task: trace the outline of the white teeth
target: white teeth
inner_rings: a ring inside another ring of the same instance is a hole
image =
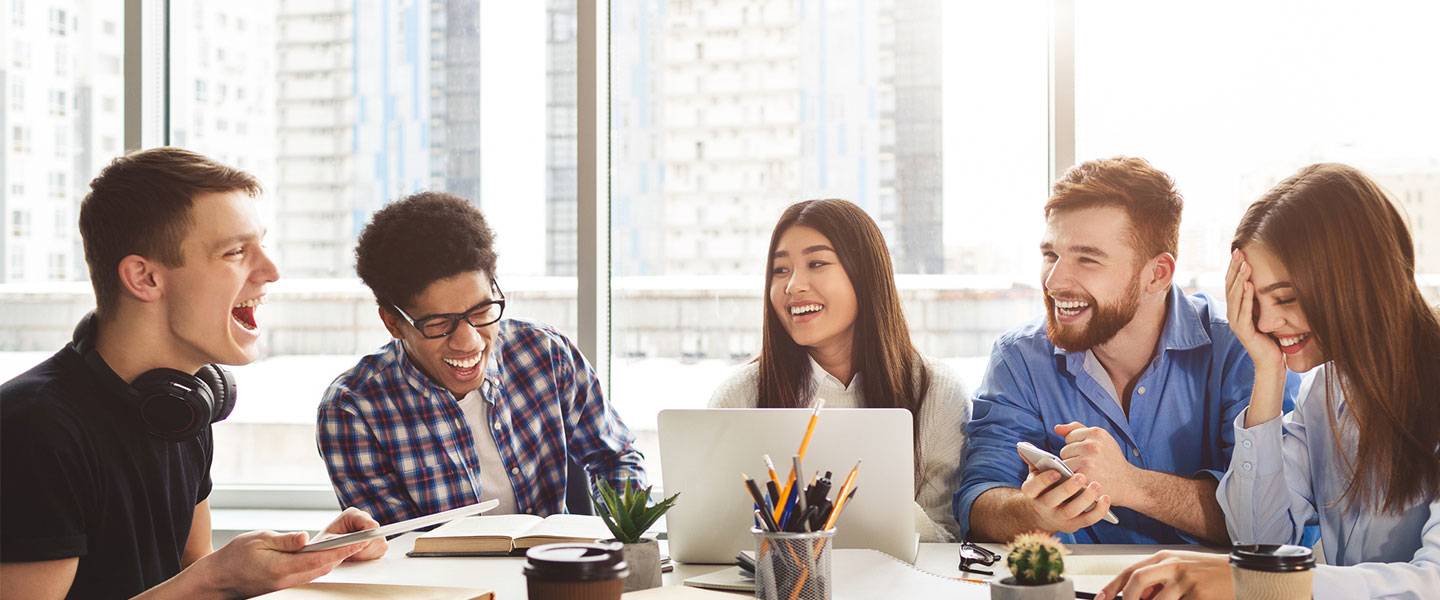
[[[254,307],[264,303],[264,296],[260,296],[240,303],[234,306],[234,308],[245,308]]]
[[[477,354],[470,358],[465,360],[456,360],[448,358],[442,359],[451,366],[462,369],[468,369],[473,367],[478,364],[481,358],[481,354]]]
[[[807,314],[820,311],[823,307],[821,304],[809,304],[808,305],[794,306],[790,307],[790,311],[792,315],[798,315]]]
[[[1055,304],[1058,308],[1070,310],[1077,310],[1085,308],[1089,306],[1088,302],[1080,301],[1065,301],[1055,300]]]
[[[1302,335],[1290,337],[1281,337],[1277,338],[1281,346],[1286,347],[1292,346],[1299,343],[1307,338],[1309,334],[1302,334]]]

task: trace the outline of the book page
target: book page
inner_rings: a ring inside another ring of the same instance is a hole
[[[613,538],[612,534],[599,516],[564,514],[554,514],[546,518],[526,532],[522,537],[531,542],[555,539],[564,540],[575,539],[589,541]]]
[[[474,516],[456,520],[429,532],[420,535],[417,543],[424,539],[461,537],[468,538],[482,537],[489,538],[514,539],[523,535],[532,528],[543,522],[539,516],[524,514]]]

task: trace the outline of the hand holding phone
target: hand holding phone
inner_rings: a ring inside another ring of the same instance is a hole
[[[1051,470],[1059,473],[1062,477],[1056,484],[1062,483],[1072,477],[1074,473],[1063,461],[1054,455],[1028,442],[1022,441],[1017,443],[1017,449],[1023,459],[1037,470],[1042,471]],[[1112,511],[1107,511],[1103,520],[1113,524],[1119,524],[1119,520]],[[1093,503],[1086,511],[1094,507]]]

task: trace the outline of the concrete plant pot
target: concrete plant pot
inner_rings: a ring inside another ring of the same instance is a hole
[[[1057,582],[1038,586],[1016,584],[1014,577],[1007,577],[1002,580],[992,581],[989,586],[992,600],[1072,600],[1076,597],[1072,581],[1064,578]]]
[[[625,580],[624,592],[629,592],[659,587],[661,583],[661,572],[660,557],[658,541],[654,539],[642,538],[641,542],[633,544],[623,544],[623,555],[629,569],[629,574]]]

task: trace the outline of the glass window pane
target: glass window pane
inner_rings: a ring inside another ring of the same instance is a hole
[[[1395,2],[1357,4],[1331,1],[1302,3],[1161,3],[1130,1],[1076,4],[1076,131],[1078,160],[1123,154],[1142,156],[1173,176],[1186,200],[1179,260],[1180,282],[1220,294],[1231,236],[1245,208],[1271,186],[1308,163],[1349,162],[1375,177],[1409,215],[1420,273],[1440,273],[1440,196],[1440,114],[1440,79],[1419,74],[1433,71],[1440,44],[1433,30],[1440,17],[1440,7],[1429,3]]]
[[[83,281],[87,274],[77,227],[68,217],[76,215],[91,178],[118,150],[123,131],[123,79],[119,68],[124,46],[115,25],[122,17],[122,3],[94,1],[58,8],[31,1],[15,0],[0,18],[3,61],[0,65],[0,215],[10,215],[11,224],[0,236],[0,283],[6,291],[20,292],[44,281]],[[70,310],[51,307],[26,324],[36,330],[66,330],[67,335],[52,341],[68,339]],[[1,350],[41,343],[9,335]],[[77,294],[88,295],[88,286],[73,286]]]
[[[504,316],[539,320],[575,335],[574,226],[574,2],[516,3],[470,1],[356,3],[319,0],[241,3],[210,0],[171,4],[171,141],[258,174],[268,193],[262,206],[271,224],[267,241],[282,272],[261,315],[263,359],[234,369],[242,393],[231,420],[217,427],[215,483],[329,484],[315,445],[315,408],[331,380],[388,340],[370,292],[355,277],[353,252],[357,235],[376,209],[409,193],[440,189],[477,202],[497,234],[498,278],[509,300]]]
[[[648,1],[611,3],[611,67],[613,396],[628,424],[637,431],[653,472],[659,469],[654,416],[663,408],[705,406],[717,385],[760,350],[766,251],[774,222],[787,205],[803,199],[837,197],[854,201],[878,221],[892,253],[912,335],[922,354],[955,361],[974,383],[994,335],[1034,312],[1038,233],[1047,181],[1047,14],[1043,3],[952,3],[935,0],[811,3]]]

